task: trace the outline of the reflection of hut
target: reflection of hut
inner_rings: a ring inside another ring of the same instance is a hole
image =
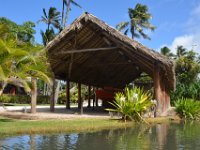
[[[174,65],[172,61],[160,54],[148,48],[124,35],[89,13],[85,13],[77,19],[68,27],[61,32],[53,41],[48,44],[47,48],[51,67],[55,75],[55,78],[65,80],[69,83],[69,81],[100,87],[106,87],[122,88],[135,79],[139,77],[142,72],[144,72],[151,76],[154,82],[155,97],[158,101],[158,112],[163,113],[170,105],[170,99],[169,92],[175,88],[175,82]],[[69,96],[67,96],[67,105],[69,109]],[[67,88],[67,94],[69,91]]]

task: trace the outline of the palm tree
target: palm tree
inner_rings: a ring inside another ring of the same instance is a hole
[[[174,54],[170,52],[172,51],[167,47],[165,46],[160,49],[161,54],[162,54],[168,57],[174,57]]]
[[[37,22],[40,23],[38,22],[43,22],[47,24],[47,29],[49,32],[50,28],[51,25],[57,29],[62,30],[62,28],[60,24],[60,11],[59,13],[55,7],[50,7],[47,15],[45,8],[43,8],[43,16],[41,16],[41,19]]]
[[[132,40],[134,37],[139,38],[142,36],[145,39],[150,39],[150,37],[146,34],[144,33],[144,29],[149,29],[153,32],[156,27],[150,24],[149,20],[153,17],[151,15],[148,11],[148,7],[145,5],[144,5],[137,3],[134,9],[129,7],[128,12],[130,20],[130,21],[123,22],[119,23],[116,27],[119,31],[124,31],[124,34],[127,35],[130,30],[130,32],[132,36]]]
[[[29,79],[28,83],[32,86],[30,86],[31,92],[31,112],[34,113],[36,112],[37,93],[37,79],[39,79],[45,82],[46,83],[51,85],[51,81],[50,77],[51,75],[47,61],[46,52],[43,48],[43,50],[41,50],[41,47],[31,47],[29,51],[29,56],[24,58],[23,56],[20,61],[17,62],[18,65],[21,64],[21,70],[23,70],[23,74],[27,75],[25,76],[27,77],[31,77],[31,82]]]
[[[27,93],[31,93],[31,97],[32,107],[31,112],[35,112],[36,111],[35,107],[36,105],[37,89],[37,79],[40,79],[44,81],[50,85],[51,81],[49,77],[50,75],[49,66],[47,62],[47,58],[44,50],[40,50],[42,49],[42,47],[38,45],[34,46],[29,43],[19,43],[11,38],[6,38],[8,33],[9,34],[4,27],[4,25],[0,25],[0,36],[0,89],[0,96],[3,92],[3,91],[7,84],[12,84],[18,86],[24,87],[24,88]],[[32,80],[29,79],[32,78]]]
[[[71,5],[73,5],[77,7],[82,8],[77,2],[74,1],[76,0],[63,0],[62,16],[63,29],[64,28],[65,28],[67,24],[69,13],[71,9]],[[66,9],[65,20],[64,17],[64,11],[66,5]]]
[[[52,27],[49,31],[48,29],[44,32],[42,31],[40,32],[42,37],[43,45],[46,46],[50,41],[54,39],[56,35],[54,30]]]
[[[177,54],[176,54],[179,59],[181,56],[185,56],[187,53],[187,49],[182,46],[177,46]]]

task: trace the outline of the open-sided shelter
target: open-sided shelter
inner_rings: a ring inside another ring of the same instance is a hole
[[[87,13],[84,13],[65,29],[52,41],[48,44],[47,48],[51,67],[55,75],[55,78],[63,80],[75,82],[98,87],[109,87],[122,88],[135,79],[139,77],[142,72],[145,72],[153,78],[154,84],[155,98],[158,102],[158,110],[159,114],[164,112],[170,107],[170,97],[169,95],[170,91],[175,89],[175,75],[173,62],[161,54],[150,49],[123,34],[91,14]]]

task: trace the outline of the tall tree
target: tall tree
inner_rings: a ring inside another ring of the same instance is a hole
[[[191,50],[189,51],[185,48],[182,46],[178,46],[181,48],[177,49],[177,54],[176,64],[176,71],[177,81],[182,84],[188,85],[196,81],[200,72],[200,65],[198,61],[198,54]]]
[[[148,7],[146,5],[138,4],[140,3],[136,4],[135,8],[130,8],[128,9],[128,13],[130,20],[131,21],[122,22],[118,24],[117,24],[116,28],[120,31],[124,31],[124,34],[127,35],[130,30],[130,32],[132,36],[132,38],[140,38],[141,36],[145,39],[149,39],[150,41],[150,37],[144,32],[144,29],[149,29],[153,32],[156,27],[152,25],[151,24],[149,21],[152,17],[150,13],[148,11]]]
[[[65,28],[67,24],[68,19],[70,10],[71,10],[71,5],[73,5],[77,7],[82,8],[77,2],[74,1],[76,0],[63,0],[63,3],[62,14],[65,14],[64,13],[65,6],[66,8],[65,18],[64,16],[65,15],[63,15],[62,16],[62,24],[63,22],[62,26],[63,24],[63,28]]]
[[[43,8],[43,15],[39,21],[37,22],[43,22],[47,24],[47,28],[45,32],[43,31],[41,31],[42,38],[44,46],[46,46],[50,41],[54,39],[54,37],[58,34],[56,34],[54,29],[58,29],[59,31],[60,32],[61,32],[63,28],[62,29],[62,24],[60,23],[64,20],[62,19],[61,21],[60,11],[59,13],[55,7],[50,7],[47,15],[45,8],[44,10]],[[59,90],[58,92],[54,95],[58,95],[59,94]],[[45,83],[44,85],[46,87],[47,87]],[[57,84],[58,86],[59,86],[59,84]],[[63,17],[63,12],[62,15]],[[57,80],[56,82],[58,82]],[[58,87],[56,87],[58,88],[60,87]],[[53,89],[52,91],[54,91]]]
[[[187,49],[182,46],[177,46],[177,50],[176,54],[179,59],[181,56],[185,56],[187,53]]]
[[[12,21],[4,17],[1,17],[0,19],[0,23],[5,25],[7,26],[9,30],[9,34],[15,36],[16,40],[24,42],[34,42],[34,34],[37,32],[34,30],[35,24],[33,22],[29,21],[25,22],[21,25],[19,25]]]
[[[49,42],[55,38],[56,34],[53,28],[49,29],[51,30],[47,30],[47,28],[45,32],[41,31],[42,41],[44,46],[46,46]]]
[[[31,92],[31,98],[32,102],[36,102],[37,90],[36,84],[35,84],[38,78],[50,84],[51,82],[50,78],[49,77],[50,75],[49,66],[47,62],[47,58],[44,50],[40,50],[42,49],[42,47],[38,45],[34,46],[30,43],[19,42],[14,38],[7,36],[9,33],[6,26],[0,24],[0,57],[0,95],[2,94],[3,90],[8,83],[11,84],[18,86],[24,87],[25,91],[27,92]],[[30,112],[35,112],[35,107],[32,107],[32,111]],[[33,83],[30,79],[30,78],[32,78]]]
[[[50,30],[51,25],[57,29],[62,30],[62,28],[60,22],[60,16],[61,18],[60,13],[61,12],[57,11],[58,10],[54,7],[50,7],[47,15],[46,10],[47,9],[43,8],[43,16],[41,16],[41,18],[38,22],[38,23],[41,22],[45,22],[43,23],[47,24],[47,31],[51,31]]]
[[[166,46],[162,47],[160,50],[161,54],[162,54],[170,58],[174,57],[174,54],[170,52],[172,51]]]

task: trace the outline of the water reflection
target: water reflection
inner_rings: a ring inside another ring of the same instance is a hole
[[[200,150],[200,123],[186,124],[159,124],[152,126],[139,125],[134,127],[125,129],[109,130],[105,130],[100,132],[90,133],[70,134],[48,135],[28,135],[13,137],[12,138],[0,139],[0,149],[20,149],[18,150],[27,149],[41,149],[41,150],[45,149],[51,150],[58,149],[81,150],[116,150],[162,150],[174,150],[178,149],[191,150]]]

